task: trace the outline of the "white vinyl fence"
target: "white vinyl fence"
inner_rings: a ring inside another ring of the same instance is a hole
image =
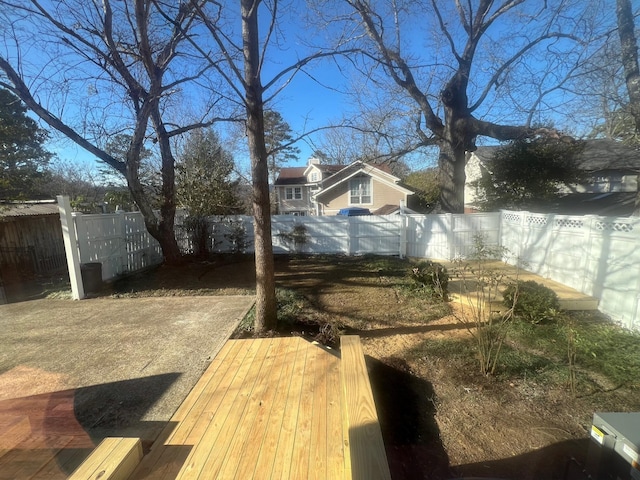
[[[467,256],[473,252],[476,237],[482,234],[484,245],[503,246],[510,252],[505,261],[526,263],[527,269],[543,277],[552,279],[598,299],[600,310],[629,328],[640,330],[640,217],[622,218],[587,216],[567,216],[505,211],[499,213],[427,215],[401,215],[346,217],[336,216],[272,216],[273,253],[300,252],[318,254],[377,254],[448,260]],[[118,213],[113,215],[87,215],[73,214],[74,240],[81,264],[97,262],[102,263],[102,279],[106,280],[160,263],[163,259],[159,245],[146,231],[141,214]],[[208,247],[213,251],[223,252],[233,251],[231,231],[241,225],[244,230],[249,253],[253,251],[253,218],[246,216],[209,218],[211,236]],[[296,225],[304,225],[309,241],[300,247],[288,243],[283,235],[292,232]],[[178,241],[185,254],[193,251],[187,234],[177,225]],[[63,230],[73,230],[66,227],[63,218]]]
[[[527,264],[526,269],[543,277],[552,279],[598,299],[599,309],[628,328],[640,330],[640,217],[567,216],[503,211],[501,221],[501,244],[510,250],[515,256]]]
[[[163,258],[161,249],[158,243],[146,230],[143,217],[140,212],[90,215],[78,213],[72,213],[68,197],[58,196],[58,201],[68,266],[74,299],[85,298],[85,289],[81,279],[88,266],[100,264],[102,281],[108,281],[121,275],[135,272],[161,263]]]

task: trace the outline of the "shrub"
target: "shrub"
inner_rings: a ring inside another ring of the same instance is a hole
[[[228,228],[228,233],[224,234],[224,237],[230,245],[232,253],[237,254],[245,253],[251,244],[251,242],[248,237],[248,233],[242,220],[241,219],[225,218],[224,222]]]
[[[505,274],[491,265],[495,258],[504,258],[508,253],[505,248],[487,244],[486,239],[481,235],[476,235],[474,239],[474,247],[468,260],[457,259],[456,275],[461,281],[460,310],[454,314],[456,318],[467,329],[474,339],[482,375],[494,375],[501,356],[502,348],[512,323],[513,313],[511,308],[501,313],[494,312],[491,308],[487,308],[496,298],[505,281]]]
[[[559,301],[555,292],[549,288],[534,281],[519,281],[508,286],[503,293],[503,304],[508,308],[513,307],[513,314],[534,324],[553,319],[557,316],[559,309]]]
[[[447,301],[448,293],[448,283],[449,277],[446,267],[439,263],[430,261],[421,261],[412,268],[411,273],[411,278],[414,283],[415,288],[425,291],[428,295],[441,298]]]
[[[303,249],[305,245],[309,242],[310,238],[307,228],[304,224],[294,224],[289,232],[280,232],[278,235],[286,244],[294,249],[295,253],[300,253]]]

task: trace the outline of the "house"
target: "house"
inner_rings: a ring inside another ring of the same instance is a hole
[[[547,213],[554,213],[578,215],[590,214],[614,216],[627,216],[633,213],[636,196],[638,192],[638,176],[640,172],[640,151],[617,141],[606,139],[591,139],[585,141],[584,149],[576,160],[578,166],[585,174],[585,179],[581,184],[560,186],[558,198],[543,207]],[[498,146],[484,146],[467,155],[465,193],[465,211],[477,211],[478,189],[473,183],[484,175],[491,175],[491,161]]]
[[[403,201],[406,206],[407,198],[414,193],[399,184],[400,179],[389,172],[385,165],[374,166],[360,161],[347,165],[324,165],[313,157],[305,167],[282,168],[275,184],[277,208],[279,214],[300,215],[335,215],[342,209],[350,207],[368,208],[374,215],[382,208],[385,212],[393,210],[393,206],[399,206]]]

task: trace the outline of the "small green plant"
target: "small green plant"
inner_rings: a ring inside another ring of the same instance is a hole
[[[277,288],[276,290],[277,314],[278,324],[283,325],[291,325],[298,321],[305,304],[305,297],[300,293],[294,290]]]
[[[238,254],[245,253],[251,244],[243,221],[230,218],[225,218],[224,222],[228,230],[228,233],[224,234],[224,238],[227,240],[231,247],[231,253]]]
[[[300,253],[304,248],[305,245],[309,242],[310,238],[307,228],[304,224],[295,223],[289,232],[281,232],[277,235],[289,246],[293,246],[293,248],[296,253]]]
[[[557,317],[560,309],[558,297],[554,291],[547,287],[534,281],[520,281],[507,286],[503,293],[503,303],[505,307],[509,308],[513,306],[514,315],[535,324],[551,320]]]
[[[428,261],[422,261],[415,265],[411,270],[410,276],[413,282],[414,288],[426,293],[430,297],[440,298],[446,301],[448,298],[448,288],[449,276],[446,267],[439,263],[426,260]]]

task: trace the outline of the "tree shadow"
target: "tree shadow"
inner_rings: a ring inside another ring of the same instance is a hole
[[[106,436],[140,437],[146,452],[168,422],[164,421],[147,421],[142,418],[179,377],[180,373],[168,373],[153,376],[8,399],[0,400],[0,448],[5,452],[0,458],[0,473],[9,475],[2,478],[30,478],[37,473],[37,478],[60,478],[61,474],[70,475]],[[12,471],[20,471],[20,476],[12,477]]]
[[[409,480],[429,478],[434,480],[447,479],[454,476],[449,464],[449,459],[441,440],[438,426],[435,420],[435,391],[430,383],[411,374],[408,364],[401,358],[391,357],[380,360],[367,356],[366,360],[392,478]]]
[[[589,442],[588,438],[562,441],[524,454],[502,459],[457,466],[453,467],[461,478],[490,478],[528,480],[585,480],[589,478],[584,469]],[[509,439],[501,439],[501,441],[509,441]]]

